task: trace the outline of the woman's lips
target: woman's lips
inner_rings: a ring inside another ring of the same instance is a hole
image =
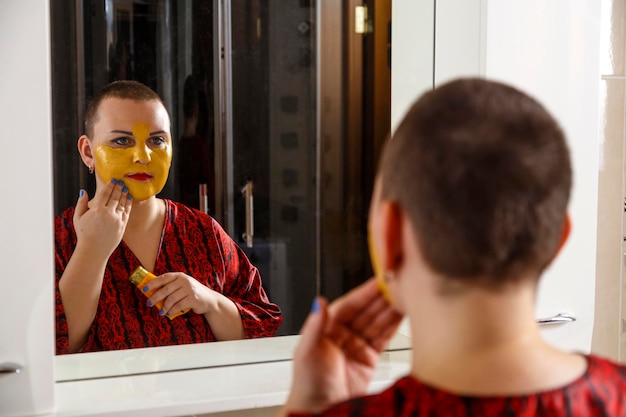
[[[132,173],[134,174],[130,174],[126,175],[126,177],[134,180],[143,182],[151,180],[153,177],[153,175],[146,173]]]

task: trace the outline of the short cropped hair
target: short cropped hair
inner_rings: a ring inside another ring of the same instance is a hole
[[[109,83],[105,86],[89,101],[85,115],[85,133],[90,139],[93,135],[95,125],[98,119],[98,110],[101,103],[104,99],[112,97],[140,101],[144,100],[149,101],[155,100],[163,104],[159,95],[150,88],[139,82],[131,80],[120,80]]]
[[[396,202],[409,216],[424,260],[433,270],[447,278],[494,289],[532,274],[537,279],[556,254],[562,236],[572,179],[571,161],[564,134],[555,119],[534,99],[517,89],[502,83],[475,78],[465,78],[447,83],[423,95],[410,109],[392,137],[386,144],[381,160],[382,198]]]

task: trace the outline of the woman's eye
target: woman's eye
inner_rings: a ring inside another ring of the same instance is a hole
[[[114,139],[113,142],[119,145],[127,145],[130,143],[130,139],[127,137],[120,137]]]
[[[153,144],[157,146],[161,146],[165,144],[166,142],[165,138],[161,137],[152,137],[150,140]]]

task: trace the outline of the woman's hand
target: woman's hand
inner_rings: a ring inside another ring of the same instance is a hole
[[[234,302],[222,294],[209,288],[187,274],[180,272],[173,272],[160,275],[148,283],[141,291],[151,294],[147,305],[153,306],[162,301],[163,305],[159,312],[162,316],[189,309],[198,314],[202,314],[210,326],[213,334],[217,340],[230,340],[243,339],[245,334],[240,313]]]
[[[148,306],[154,306],[159,302],[163,302],[163,306],[159,313],[162,315],[168,315],[182,310],[189,309],[198,314],[206,314],[216,303],[215,298],[217,293],[190,276],[181,272],[172,272],[163,274],[152,280],[142,290],[145,292],[153,292],[148,301]]]
[[[128,220],[132,205],[128,191],[121,182],[110,183],[89,202],[87,193],[82,190],[78,199],[73,218],[77,239],[77,245],[59,281],[59,287],[68,327],[68,353],[77,352],[86,342],[89,329],[95,317],[100,296],[104,273],[108,259],[122,239]]]
[[[283,412],[318,412],[335,403],[366,394],[367,387],[374,373],[379,356],[395,333],[402,318],[385,300],[379,291],[375,280],[371,279],[338,299],[327,307],[325,299],[317,299],[312,312],[307,319],[301,331],[302,337],[294,355],[294,373],[291,391]]]
[[[89,248],[92,254],[107,259],[119,244],[124,234],[132,206],[132,199],[122,181],[118,181],[114,179],[100,192],[96,193],[95,197],[89,202],[87,193],[82,190],[75,209],[73,220],[77,238],[77,244]]]

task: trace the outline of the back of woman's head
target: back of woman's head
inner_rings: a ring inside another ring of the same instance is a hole
[[[571,164],[564,135],[557,122],[537,101],[511,86],[482,79],[460,79],[441,86],[421,97],[409,111],[386,147],[381,162],[382,198],[396,201],[409,216],[418,240],[423,257],[433,270],[450,278],[494,288],[528,275],[539,276],[555,255],[561,238],[571,186]]]

